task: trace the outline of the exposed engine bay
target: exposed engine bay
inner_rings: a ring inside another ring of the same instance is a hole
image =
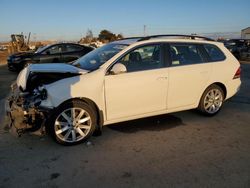
[[[55,64],[57,65],[49,64],[42,64],[40,65],[31,65],[22,70],[18,76],[17,81],[11,85],[11,92],[6,102],[6,112],[9,119],[9,127],[14,128],[19,136],[25,132],[39,132],[41,136],[44,132],[44,128],[47,120],[53,108],[45,108],[40,105],[42,101],[47,99],[47,94],[46,85],[50,84],[63,79],[79,75],[81,74],[76,67],[66,64]],[[45,65],[48,70],[45,70]],[[72,69],[67,69],[69,67]]]
[[[45,115],[46,111],[42,111],[38,109],[39,105],[44,97],[46,97],[46,90],[43,89],[42,90],[40,86],[38,89],[34,89],[33,92],[23,92],[18,88],[16,83],[14,83],[11,87],[11,94],[6,103],[6,111],[10,121],[9,123],[9,127],[12,128],[16,129],[17,133],[19,136],[26,131],[36,131],[40,129],[42,134],[42,129],[44,122],[45,124],[46,117]]]

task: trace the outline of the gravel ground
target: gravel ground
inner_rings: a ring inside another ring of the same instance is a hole
[[[86,143],[71,147],[60,146],[52,141],[48,136],[40,137],[27,135],[17,138],[5,131],[2,123],[0,130],[0,187],[85,187],[89,186],[96,187],[189,187],[206,187],[231,188],[250,187],[250,105],[250,64],[245,62],[242,66],[243,70],[242,79],[242,88],[238,95],[226,102],[222,110],[217,116],[210,118],[201,116],[193,110],[148,118],[111,125],[104,128],[102,136],[92,138]],[[1,99],[9,93],[6,89],[16,75],[6,73],[6,67],[0,66],[0,83]],[[3,100],[1,100],[0,114],[3,114]]]

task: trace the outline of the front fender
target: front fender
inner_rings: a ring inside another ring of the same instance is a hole
[[[68,78],[60,80],[51,84],[44,86],[47,91],[47,99],[42,101],[41,106],[49,108],[55,108],[57,107],[64,102],[71,99],[78,98],[86,98],[91,100],[95,102],[99,109],[102,110],[104,109],[104,85],[103,76],[104,76],[101,72],[97,73],[95,72]]]

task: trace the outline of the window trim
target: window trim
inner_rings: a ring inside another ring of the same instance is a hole
[[[130,49],[126,52],[124,53],[120,56],[113,62],[107,67],[106,71],[105,76],[110,75],[111,75],[110,72],[113,66],[118,62],[124,57],[133,51],[139,48],[152,45],[160,45],[161,49],[161,58],[163,62],[164,67],[158,68],[156,69],[142,70],[131,72],[126,72],[129,73],[134,73],[144,71],[156,70],[159,69],[166,68],[168,67],[168,63],[166,62],[166,58],[164,57],[166,54],[165,47],[164,49],[165,42],[152,42],[154,43],[149,43],[138,45]]]

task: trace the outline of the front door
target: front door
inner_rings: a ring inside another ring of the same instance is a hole
[[[39,55],[39,63],[58,63],[62,62],[61,55],[62,50],[62,46],[60,45],[56,45],[52,46],[41,53],[41,55]]]
[[[71,62],[75,60],[76,60],[82,56],[80,55],[82,50],[83,50],[83,47],[77,45],[71,44],[66,44],[62,47],[64,47],[63,49],[62,58],[62,62],[66,63]]]
[[[161,44],[150,44],[152,45],[143,46],[135,49],[120,59],[117,63],[121,63],[126,66],[127,72],[125,73],[115,75],[107,74],[105,77],[105,90],[106,108],[106,112],[107,120],[111,120],[139,115],[143,114],[150,113],[166,109],[167,102],[168,78],[168,69],[165,64],[163,58],[162,52],[163,52]]]

